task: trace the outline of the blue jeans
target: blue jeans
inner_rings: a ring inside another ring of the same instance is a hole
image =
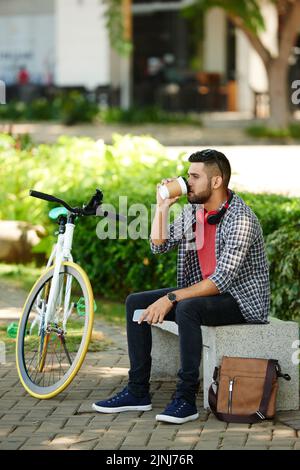
[[[195,297],[181,301],[166,315],[165,320],[176,322],[178,326],[180,354],[180,369],[177,375],[178,379],[175,394],[175,398],[184,398],[194,405],[199,387],[199,369],[202,351],[202,338],[201,325],[212,326],[246,323],[235,300],[229,293],[204,297]],[[145,321],[140,325],[132,320],[135,309],[144,309],[169,292],[179,288],[166,288],[130,294],[126,299],[127,331],[128,350],[130,362],[128,388],[131,393],[138,397],[143,397],[149,392],[150,384],[152,339],[151,326]]]

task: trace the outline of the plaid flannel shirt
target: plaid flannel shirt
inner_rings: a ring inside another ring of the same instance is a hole
[[[269,266],[266,254],[261,226],[256,216],[240,197],[234,194],[228,209],[217,226],[216,233],[216,268],[214,273],[208,277],[216,286],[220,293],[230,293],[236,300],[247,323],[267,323],[270,303]],[[196,211],[204,207],[198,204],[186,204],[180,214],[168,228],[168,239],[159,246],[153,244],[150,237],[151,251],[155,254],[165,253],[178,246],[177,271],[177,287],[182,288],[190,286],[201,281],[202,277],[197,254],[193,225],[196,221]]]

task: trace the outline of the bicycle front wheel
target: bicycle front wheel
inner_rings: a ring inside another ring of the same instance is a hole
[[[92,333],[94,314],[94,302],[92,289],[87,275],[77,264],[70,262],[64,262],[61,267],[55,297],[52,303],[51,313],[48,323],[45,325],[45,315],[49,299],[49,295],[53,279],[54,267],[49,268],[39,279],[33,287],[25,303],[22,315],[19,324],[16,348],[16,360],[18,372],[21,382],[29,394],[40,399],[48,399],[57,395],[69,385],[76,375],[82,364],[86,354]]]

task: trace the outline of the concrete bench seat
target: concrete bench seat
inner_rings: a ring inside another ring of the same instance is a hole
[[[212,327],[202,326],[203,347],[202,362],[200,368],[200,376],[203,380],[204,408],[209,408],[208,401],[208,390],[212,380],[214,368],[220,365],[222,356],[245,357],[277,359],[283,372],[292,376],[289,382],[279,377],[279,387],[277,405],[277,410],[294,410],[299,409],[299,365],[293,362],[292,357],[297,352],[298,344],[294,342],[299,339],[299,323],[288,321],[282,321],[275,318],[270,318],[270,324],[253,324],[231,325]],[[175,322],[166,321],[161,324],[152,325],[152,380],[165,380],[176,379],[176,375],[180,365],[178,333],[178,328]]]

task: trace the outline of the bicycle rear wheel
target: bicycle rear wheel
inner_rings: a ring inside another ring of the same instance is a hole
[[[16,351],[16,360],[19,377],[24,387],[30,395],[40,399],[48,399],[54,397],[66,388],[74,378],[81,366],[87,352],[92,332],[94,313],[94,302],[92,290],[87,274],[76,264],[71,262],[64,262],[61,267],[59,278],[59,287],[53,303],[53,315],[46,326],[44,318],[55,267],[50,268],[39,279],[33,287],[25,303],[22,316],[19,323]]]

